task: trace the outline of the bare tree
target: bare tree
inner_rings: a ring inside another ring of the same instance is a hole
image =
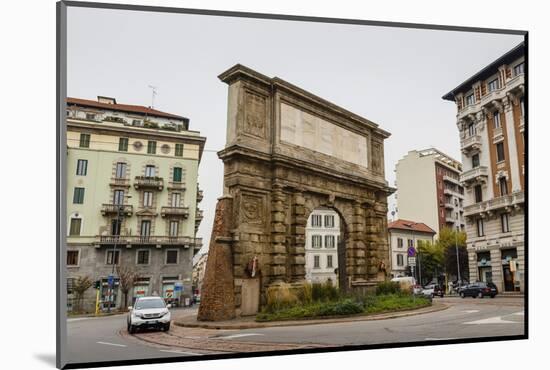
[[[128,294],[130,290],[134,285],[137,280],[139,275],[132,267],[128,266],[117,266],[117,272],[119,279],[119,285],[121,292],[123,295],[123,304],[122,309],[125,310],[127,306]]]
[[[93,284],[93,281],[87,276],[79,276],[75,281],[73,286],[73,290],[75,295],[76,301],[77,311],[81,311],[82,307],[82,300],[85,293]]]

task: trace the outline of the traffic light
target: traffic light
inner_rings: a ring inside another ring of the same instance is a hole
[[[96,280],[94,283],[94,288],[99,290],[101,286],[101,284],[100,280]]]

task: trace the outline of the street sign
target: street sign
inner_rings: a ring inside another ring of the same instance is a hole
[[[416,257],[409,257],[408,260],[408,265],[411,266],[415,266],[416,264]]]
[[[415,257],[416,253],[416,251],[414,247],[413,246],[409,246],[411,247],[408,247],[407,253],[409,257]]]
[[[113,275],[109,275],[108,278],[108,285],[111,286],[112,286],[114,281],[114,277]]]

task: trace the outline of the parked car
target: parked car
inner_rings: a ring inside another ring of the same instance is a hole
[[[418,294],[421,290],[419,286],[418,286],[414,277],[406,276],[404,277],[396,277],[391,279],[392,282],[396,282],[400,284],[400,289],[403,291],[409,291],[414,294]]]
[[[430,284],[425,286],[422,290],[422,294],[426,296],[429,296],[433,298],[434,296],[438,296],[442,298],[444,295],[444,291],[439,285],[435,284]]]
[[[171,315],[169,309],[172,305],[166,304],[162,298],[157,296],[153,296],[149,297],[141,297],[137,298],[133,306],[128,307],[129,311],[127,319],[127,331],[132,334],[139,328],[149,328],[154,327],[167,331],[170,329]]]
[[[493,298],[498,294],[498,291],[496,285],[492,283],[478,282],[470,284],[460,289],[459,294],[462,298],[469,296],[475,298],[477,297],[482,298],[486,296]]]

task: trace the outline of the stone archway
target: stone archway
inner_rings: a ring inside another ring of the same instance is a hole
[[[226,148],[217,153],[224,163],[224,196],[216,211],[216,220],[225,219],[226,223],[213,229],[198,320],[217,320],[230,318],[242,314],[243,300],[251,299],[247,288],[250,278],[259,279],[258,308],[264,303],[267,287],[281,283],[302,284],[305,278],[305,231],[308,214],[317,207],[324,206],[336,210],[347,227],[342,243],[341,287],[345,289],[366,289],[380,279],[380,266],[390,265],[387,238],[387,196],[393,192],[384,178],[383,157],[383,140],[390,135],[377,125],[278,78],[270,78],[243,66],[237,65],[220,75],[220,79],[229,85],[227,135]],[[220,297],[222,291],[233,292],[230,303],[226,294]],[[251,260],[257,268],[251,276]],[[217,214],[229,210],[231,214]]]

